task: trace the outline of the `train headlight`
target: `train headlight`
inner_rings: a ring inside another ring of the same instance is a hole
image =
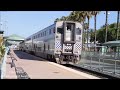
[[[61,52],[58,50],[56,50],[56,52]]]

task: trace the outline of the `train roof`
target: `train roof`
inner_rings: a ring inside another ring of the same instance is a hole
[[[35,33],[26,38],[26,39],[30,38],[39,32],[40,32],[46,29],[47,28],[51,27],[51,26],[55,25],[55,23],[51,25],[43,29],[42,29]]]
[[[58,21],[55,23],[60,22],[70,22],[73,23],[71,22],[77,23],[75,22],[79,23],[81,22],[75,21],[69,21],[65,20],[67,21]]]
[[[63,22],[67,22],[74,23],[72,22],[76,23],[75,22],[79,23],[81,22],[73,21],[58,21],[53,24],[43,29],[42,29],[35,33],[26,38],[26,39],[30,38],[39,32],[40,32],[46,29],[47,28],[48,28],[56,24],[56,23]]]

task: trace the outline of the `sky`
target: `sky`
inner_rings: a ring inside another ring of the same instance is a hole
[[[35,33],[48,26],[53,24],[55,19],[58,18],[62,17],[63,16],[67,16],[69,15],[71,11],[0,11],[1,15],[1,21],[0,19],[2,26],[1,24],[1,28],[4,32],[4,36],[8,36],[14,34],[16,34],[25,38],[26,38]],[[98,29],[103,25],[105,24],[105,11],[101,11],[97,17],[97,29]],[[115,11],[109,11],[110,14],[108,16],[108,24],[110,24],[116,22],[117,22],[117,12]],[[94,29],[94,18],[93,16],[90,20],[90,28]]]

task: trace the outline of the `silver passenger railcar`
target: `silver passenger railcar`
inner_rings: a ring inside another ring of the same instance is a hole
[[[41,30],[34,34],[30,36],[25,40],[24,44],[25,44],[23,49],[27,52],[30,53],[32,53],[38,56],[45,58],[49,60],[53,60],[57,62],[62,64],[71,62],[76,63],[80,60],[82,47],[82,30],[83,30],[82,26],[79,22],[67,21],[59,21],[57,22],[56,22],[50,26],[42,30]]]

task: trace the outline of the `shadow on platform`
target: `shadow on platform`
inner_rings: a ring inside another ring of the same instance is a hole
[[[26,60],[30,60],[41,61],[47,61],[45,59],[38,57],[34,55],[28,54],[28,53],[17,50],[14,50],[14,52],[18,58]]]

